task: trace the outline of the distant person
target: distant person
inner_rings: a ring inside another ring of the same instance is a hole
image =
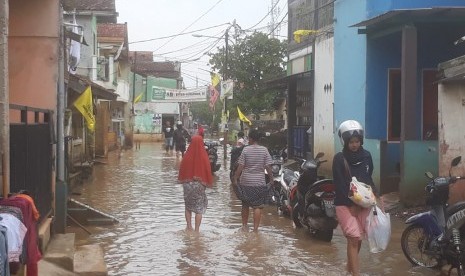
[[[235,186],[237,196],[242,202],[242,208],[241,212],[242,220],[242,226],[244,230],[248,230],[248,221],[250,208],[253,208],[253,231],[257,233],[260,222],[262,210],[268,199],[271,187],[269,183],[266,183],[264,171],[266,170],[268,175],[272,175],[271,167],[272,159],[266,147],[258,145],[257,142],[260,138],[259,132],[255,130],[249,131],[249,145],[243,148],[242,152],[238,160],[238,167],[233,177],[232,181]]]
[[[243,141],[241,142],[243,146],[248,145],[248,141],[246,136],[245,138],[245,135],[243,131],[239,131],[237,135],[237,139],[238,139],[236,143],[236,146],[238,146],[237,142],[240,140]]]
[[[209,158],[207,152],[205,151],[203,139],[199,134],[192,137],[192,141],[183,158],[179,170],[178,181],[183,184],[183,190],[185,206],[185,217],[188,231],[196,230],[194,232],[199,232],[200,224],[201,226],[202,217],[206,210],[208,205],[208,201],[205,190],[212,187],[213,180]],[[195,213],[195,228],[192,227],[192,212]]]
[[[165,148],[167,154],[170,150],[172,153],[173,149],[173,141],[174,129],[171,125],[170,121],[166,121],[164,128],[163,126],[163,131],[165,143]]]
[[[138,128],[136,131],[136,135],[137,135],[134,140],[135,140],[135,144],[136,150],[139,149],[140,149],[140,145],[141,143],[139,135],[140,134],[140,130]]]
[[[186,139],[190,141],[191,137],[188,132],[183,126],[181,121],[177,121],[176,129],[173,134],[173,138],[175,146],[176,154],[181,153],[181,157],[182,155],[183,157],[186,150]]]

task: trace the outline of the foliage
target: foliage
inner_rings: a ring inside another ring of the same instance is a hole
[[[236,106],[239,106],[242,112],[255,115],[255,119],[259,119],[260,115],[274,110],[273,103],[274,99],[278,95],[278,91],[267,87],[266,81],[282,75],[284,71],[286,48],[286,43],[274,38],[269,38],[267,34],[256,32],[237,41],[232,46],[228,44],[227,60],[225,53],[225,48],[219,48],[217,53],[210,55],[210,63],[212,70],[220,73],[224,79],[229,78],[233,79],[234,83],[234,99],[228,101],[227,107],[230,112],[231,117],[237,117],[237,113]]]
[[[209,101],[204,102],[194,102],[190,104],[190,109],[194,117],[193,119],[201,124],[208,125],[214,130],[216,130],[219,123],[220,123],[221,119],[222,103],[219,101],[216,102],[215,107],[215,111],[211,111],[209,105]]]

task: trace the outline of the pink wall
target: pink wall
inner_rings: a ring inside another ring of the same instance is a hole
[[[9,67],[10,103],[38,108],[56,110],[57,75],[58,59],[59,27],[59,0],[15,0],[10,2],[9,39]],[[19,121],[18,112],[10,111],[10,121],[13,123]]]

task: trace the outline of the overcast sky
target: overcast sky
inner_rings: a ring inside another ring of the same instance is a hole
[[[155,61],[183,61],[181,66],[186,87],[191,88],[197,85],[202,86],[209,83],[209,73],[205,71],[211,69],[208,65],[208,56],[202,54],[207,51],[215,52],[216,48],[224,45],[224,39],[220,40],[212,38],[200,37],[194,37],[191,33],[182,35],[178,34],[204,29],[195,33],[206,36],[221,37],[228,27],[227,23],[232,23],[234,18],[241,29],[246,30],[252,28],[266,33],[270,33],[271,14],[269,12],[272,6],[272,0],[116,0],[116,9],[119,14],[118,23],[128,22],[130,50],[147,51],[154,51]],[[283,36],[276,38],[285,39],[287,28],[287,0],[274,0],[278,10],[275,17],[275,24],[281,22],[279,34]],[[174,38],[159,39],[146,42],[134,43],[138,41],[159,38],[178,35]]]

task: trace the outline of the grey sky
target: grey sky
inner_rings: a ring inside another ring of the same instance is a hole
[[[201,54],[211,49],[217,40],[213,38],[204,38],[194,37],[190,34],[180,35],[173,39],[169,38],[140,43],[130,43],[132,42],[174,35],[184,32],[189,32],[227,23],[232,23],[235,18],[237,24],[244,30],[249,29],[260,21],[268,14],[266,18],[254,28],[266,33],[271,32],[267,26],[271,23],[271,16],[269,12],[272,6],[272,0],[116,0],[116,9],[119,14],[118,23],[128,22],[130,50],[149,51],[154,51],[155,61],[172,60],[183,60],[182,66],[183,78],[187,88],[195,87],[197,83],[195,79],[198,77],[198,85],[202,86],[208,83],[210,78],[208,73],[203,70],[208,70],[208,56]],[[224,25],[198,32],[198,34],[209,36],[221,37],[229,25]],[[287,11],[287,0],[276,0],[279,11],[275,17],[276,24],[282,20]],[[286,36],[287,28],[287,15],[280,26],[280,35]],[[223,39],[209,52],[215,52],[216,48],[225,45]],[[186,60],[199,60],[186,62]]]

